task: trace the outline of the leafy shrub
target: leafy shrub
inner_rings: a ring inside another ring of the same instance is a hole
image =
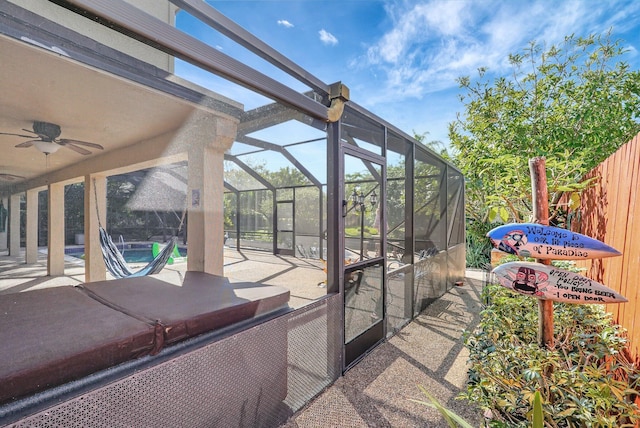
[[[480,241],[476,238],[472,236],[467,236],[466,259],[466,266],[470,268],[476,268],[483,269],[490,261],[491,245],[486,238]]]
[[[488,223],[484,223],[477,221],[468,221],[466,229],[466,266],[472,268],[484,268],[490,261],[490,255],[492,246],[490,241],[486,236],[487,232],[492,229],[492,225]]]
[[[546,425],[556,427],[613,427],[634,426],[640,419],[634,400],[637,396],[638,375],[625,350],[626,340],[621,327],[612,323],[611,316],[599,305],[554,304],[554,320],[555,350],[543,349],[537,345],[538,312],[536,299],[518,295],[498,285],[487,285],[483,301],[493,302],[483,310],[478,328],[474,333],[465,333],[465,344],[470,350],[469,384],[463,397],[476,403],[492,416],[491,427],[529,427],[535,391],[541,391]]]

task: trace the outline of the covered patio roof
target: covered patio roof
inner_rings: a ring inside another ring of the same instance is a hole
[[[210,106],[216,106],[219,115],[221,105],[231,115],[239,117],[242,111],[240,104],[200,88],[196,91],[186,82],[177,83],[178,78],[171,76],[171,80],[161,81],[168,76],[146,76],[146,80],[154,80],[157,89],[123,78],[115,78],[101,70],[89,67],[78,67],[59,46],[43,46],[34,39],[31,44],[14,40],[4,35],[0,35],[0,55],[3,59],[3,66],[0,70],[0,133],[32,134],[34,120],[57,124],[61,130],[60,138],[84,141],[101,145],[104,150],[87,147],[92,153],[84,156],[64,146],[48,157],[33,146],[25,148],[15,147],[21,143],[38,138],[33,133],[33,139],[11,135],[0,135],[1,158],[0,169],[0,192],[16,192],[45,185],[52,181],[73,180],[86,174],[108,169],[119,173],[125,165],[118,162],[110,153],[120,151],[120,159],[131,160],[122,150],[145,141],[155,141],[158,154],[163,151],[171,153],[171,136],[185,124],[196,109],[208,110]],[[170,95],[162,91],[181,89],[183,98]]]

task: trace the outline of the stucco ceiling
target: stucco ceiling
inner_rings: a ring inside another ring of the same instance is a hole
[[[0,189],[59,170],[119,148],[136,144],[179,128],[195,107],[190,103],[132,82],[80,64],[65,57],[64,52],[58,53],[0,35],[0,132],[30,135],[26,130],[33,130],[33,121],[42,121],[56,124],[61,127],[61,138],[91,142],[104,146],[104,151],[90,148],[92,155],[81,155],[66,147],[61,147],[56,153],[46,156],[34,147],[18,148],[14,146],[30,139],[16,136],[0,135]],[[8,180],[8,175],[20,176],[25,179]]]

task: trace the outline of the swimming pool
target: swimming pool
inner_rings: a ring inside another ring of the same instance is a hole
[[[151,244],[126,244],[124,250],[121,246],[117,246],[120,252],[127,263],[147,263],[154,259],[153,258]],[[65,248],[65,254],[74,257],[81,259],[84,259],[84,248],[82,247]],[[186,256],[186,249],[182,248],[178,248],[182,256]]]

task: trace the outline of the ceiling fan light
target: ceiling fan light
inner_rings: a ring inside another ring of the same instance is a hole
[[[32,144],[39,150],[39,151],[47,155],[50,154],[55,153],[60,147],[59,145],[53,142],[41,141],[37,141]]]

